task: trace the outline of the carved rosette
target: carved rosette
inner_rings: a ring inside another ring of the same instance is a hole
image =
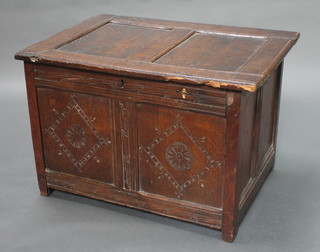
[[[82,148],[86,145],[87,141],[87,138],[86,133],[84,129],[81,125],[77,124],[71,124],[67,129],[66,136],[71,145],[78,149]]]
[[[189,169],[192,165],[194,158],[192,153],[189,147],[183,143],[181,142],[174,142],[168,146],[166,150],[166,159],[169,164],[175,169],[181,171],[185,171]]]

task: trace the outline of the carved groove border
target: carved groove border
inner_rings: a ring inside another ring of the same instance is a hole
[[[121,147],[121,156],[123,172],[123,185],[125,189],[129,189],[132,190],[133,188],[133,180],[131,164],[130,142],[130,129],[129,124],[130,116],[130,112],[129,108],[132,104],[128,102],[120,101],[119,100],[120,116],[120,125]]]

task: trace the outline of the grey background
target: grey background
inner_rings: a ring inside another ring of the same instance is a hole
[[[298,1],[283,1],[279,0],[263,1],[198,1],[194,0],[184,1],[86,1],[82,0],[26,1],[0,0],[0,142],[0,251],[258,251],[320,251],[320,230],[319,133],[320,123],[319,116],[319,55],[320,37],[319,33],[320,17],[320,0]],[[220,240],[221,233],[211,229],[82,197],[56,191],[48,198],[40,196],[38,190],[32,148],[22,61],[13,61],[14,53],[90,17],[101,13],[166,19],[285,30],[301,32],[301,38],[285,60],[276,165],[240,227],[238,236],[232,245]]]

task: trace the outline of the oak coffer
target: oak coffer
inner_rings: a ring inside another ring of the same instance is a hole
[[[36,44],[16,54],[15,58],[24,61],[31,126],[37,173],[41,195],[48,196],[52,189],[60,190],[143,210],[221,230],[223,239],[230,242],[234,240],[240,222],[275,162],[275,154],[283,59],[299,37],[299,33],[160,20],[106,15],[99,15]]]

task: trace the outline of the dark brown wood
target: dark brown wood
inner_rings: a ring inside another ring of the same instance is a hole
[[[140,61],[133,61],[126,59],[114,58],[103,56],[84,54],[57,50],[54,50],[42,53],[41,58],[37,57],[35,60],[39,63],[43,63],[86,70],[90,70],[125,76],[157,80],[167,82],[173,82],[185,84],[203,85],[239,90],[244,90],[253,91],[256,89],[255,85],[261,86],[264,83],[265,77],[257,74],[248,74],[239,72],[235,72],[212,70],[203,71],[202,69],[186,67],[158,64]],[[132,70],[135,74],[129,74]]]
[[[146,104],[138,104],[138,120],[139,142],[140,154],[139,158],[140,164],[140,190],[146,192],[164,196],[171,198],[176,198],[205,205],[209,205],[218,208],[222,208],[222,176],[224,153],[224,130],[225,119],[205,114],[196,113],[158,106]],[[206,123],[195,124],[194,121]]]
[[[37,54],[58,48],[91,32],[100,27],[107,24],[114,16],[108,15],[103,14],[89,19],[85,21],[55,35],[45,40],[35,44],[16,54],[16,57],[22,57],[32,62],[36,60],[35,58]]]
[[[270,171],[274,167],[283,59],[299,37],[298,33],[157,20],[99,15],[20,52],[14,57],[24,60],[33,141],[40,192],[47,197],[50,189],[56,189],[155,213],[221,230],[223,240],[230,242],[234,240],[240,223]]]
[[[213,228],[220,229],[222,216],[221,209],[203,206],[201,207],[197,204],[187,203],[183,201],[162,197],[155,195],[138,192],[124,190],[111,187],[107,184],[92,180],[86,179],[63,173],[55,172],[47,169],[46,174],[47,182],[50,188],[77,194],[130,207],[159,214],[165,216],[190,222]]]
[[[258,50],[262,47],[265,42],[263,39],[255,39],[244,37],[221,36],[205,34],[195,34],[178,47],[175,48],[154,62],[156,63],[202,69],[207,69],[211,70],[236,72],[241,66],[245,64],[252,55],[255,55]],[[237,48],[243,48],[240,52]]]
[[[54,89],[38,88],[38,95],[41,124],[46,167],[54,170],[105,182],[114,185],[115,181],[114,170],[114,163],[112,147],[115,141],[112,137],[112,121],[111,100],[107,98],[71,92],[59,91]]]
[[[241,35],[249,37],[281,37],[291,39],[296,39],[299,35],[299,33],[295,32],[282,31],[252,28],[239,27],[219,25],[209,24],[195,23],[176,21],[172,21],[155,19],[136,17],[115,16],[112,21],[113,23],[122,24],[143,26],[157,28],[167,29],[174,28],[196,30],[201,32],[214,33],[225,35],[231,34],[236,35]]]
[[[181,99],[181,90],[185,87],[171,82],[166,83],[154,81],[131,78],[121,76],[107,75],[70,69],[60,68],[44,65],[35,65],[36,78],[36,85],[39,87],[58,88],[68,91],[76,90],[83,93],[88,94],[98,95],[130,101],[134,99],[140,102],[148,101],[148,102],[161,104],[165,103],[171,106],[188,109],[192,108],[194,110],[210,113],[221,116],[225,116],[226,112],[226,90],[214,89],[207,87],[188,86],[186,89],[187,94],[185,99]]]
[[[148,19],[118,17],[107,15],[99,15],[20,52],[14,56],[18,59],[97,71],[134,77],[138,77],[183,83],[198,84],[239,90],[256,91],[264,82],[270,73],[281,61],[298,39],[300,33],[210,25]]]
[[[234,240],[237,233],[237,227],[236,223],[237,219],[237,211],[238,201],[237,188],[239,181],[238,170],[240,131],[240,114],[241,94],[237,92],[229,92],[228,95],[231,101],[227,111],[225,141],[226,141],[225,160],[225,164],[223,180],[224,184],[223,203],[223,208],[222,239],[228,242],[232,242]]]
[[[238,224],[240,222],[266,178],[266,177],[274,165],[276,144],[275,140],[278,120],[281,84],[282,64],[280,64],[272,73],[266,85],[265,85],[259,89],[256,96],[249,95],[244,95],[243,100],[247,100],[252,105],[246,104],[242,104],[242,108],[248,107],[255,108],[254,119],[248,119],[252,117],[252,112],[244,116],[242,122],[243,126],[247,126],[247,121],[253,121],[253,130],[252,145],[243,145],[244,150],[241,154],[241,159],[246,161],[240,163],[239,169],[240,173],[241,184],[238,190],[239,198],[239,209]],[[245,128],[243,127],[242,133]]]
[[[238,69],[238,71],[245,72],[256,73],[260,73],[262,68],[266,68],[263,72],[264,73],[270,73],[279,62],[285,55],[286,52],[282,49],[287,46],[291,42],[285,39],[273,38],[269,40],[268,40],[258,52],[248,61]],[[267,68],[268,66],[270,64],[269,68]],[[261,49],[263,48],[264,50]]]
[[[283,66],[284,62],[282,61],[275,71],[276,72],[275,87],[274,96],[275,94],[274,101],[274,121],[272,137],[273,138],[272,140],[274,147],[275,152],[276,150],[277,143],[276,145],[278,130],[278,126],[280,107],[281,94],[282,82]]]
[[[241,112],[240,131],[242,134],[240,135],[239,156],[239,173],[239,190],[237,190],[238,196],[240,198],[240,194],[252,178],[252,164],[254,161],[255,156],[253,150],[255,149],[254,144],[256,143],[255,139],[260,139],[255,137],[256,132],[255,131],[257,123],[256,120],[257,108],[256,104],[257,100],[257,92],[253,93],[245,92],[241,94]]]
[[[48,190],[45,174],[45,168],[42,143],[41,129],[39,117],[39,110],[37,98],[37,91],[35,85],[34,65],[28,62],[25,62],[24,65],[26,84],[27,93],[28,97],[28,102],[30,121],[31,130],[33,142],[33,146],[35,158],[36,167],[37,171],[38,183],[41,195],[45,196],[49,196],[50,191]]]

